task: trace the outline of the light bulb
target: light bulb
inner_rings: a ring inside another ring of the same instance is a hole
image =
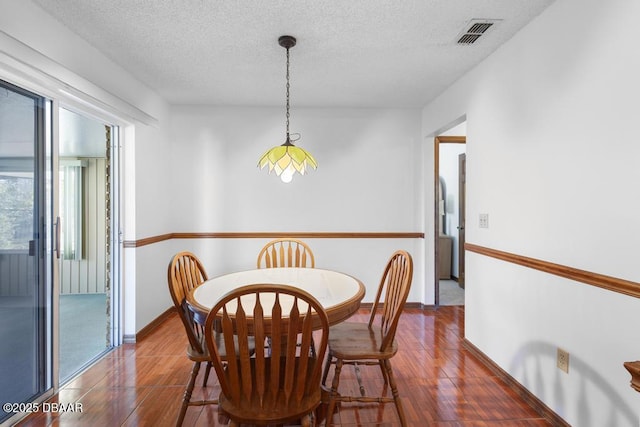
[[[290,165],[285,169],[283,170],[280,176],[282,182],[286,183],[290,183],[292,181],[295,171],[294,166]]]

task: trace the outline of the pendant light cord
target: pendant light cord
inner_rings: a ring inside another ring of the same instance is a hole
[[[289,54],[289,49],[287,46],[286,51],[286,130],[287,142],[290,142],[289,123],[290,114],[289,109],[290,111],[290,80],[289,67],[290,63]]]

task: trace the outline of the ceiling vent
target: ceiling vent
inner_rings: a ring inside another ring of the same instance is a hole
[[[457,40],[457,44],[468,45],[476,43],[479,38],[491,31],[500,20],[490,19],[473,19],[466,24],[463,30],[458,35]]]

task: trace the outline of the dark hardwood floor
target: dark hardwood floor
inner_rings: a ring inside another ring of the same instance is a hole
[[[392,361],[408,423],[413,426],[552,426],[551,422],[545,419],[508,387],[462,345],[464,334],[464,306],[443,306],[437,309],[407,309],[403,315],[397,335],[400,350]],[[125,345],[115,350],[61,389],[50,401],[66,403],[81,402],[83,412],[37,413],[17,425],[25,426],[173,426],[178,413],[185,386],[190,374],[191,364],[185,356],[186,336],[177,315],[172,316],[139,343]],[[397,426],[399,422],[393,405],[344,403],[334,418],[334,425],[351,426]],[[216,406],[189,407],[183,426],[204,426],[219,425]],[[203,368],[193,396],[197,399],[218,397],[219,388],[213,371],[207,388],[201,387]],[[380,390],[382,386],[379,368],[362,366],[362,377],[367,389]],[[353,393],[358,390],[353,369],[344,367],[339,391]],[[351,320],[366,321],[366,315],[359,312]]]

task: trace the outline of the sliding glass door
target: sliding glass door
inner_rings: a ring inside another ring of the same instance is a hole
[[[50,143],[50,103],[42,97],[0,80],[0,363],[0,402],[17,404],[11,407],[3,406],[0,415],[0,422],[25,409],[18,403],[32,401],[51,387],[51,274],[50,249],[46,244],[51,226],[50,196],[51,192]]]
[[[29,404],[52,394],[64,383],[121,342],[120,321],[120,276],[121,250],[119,219],[119,127],[70,107],[60,108],[61,100],[52,100],[0,79],[0,401],[4,404],[0,413],[0,424],[13,422],[12,416],[29,412]]]
[[[65,108],[59,108],[59,197],[61,229],[61,253],[59,261],[59,382],[64,383],[112,347],[111,314],[111,251],[111,206],[110,202],[112,126]]]

